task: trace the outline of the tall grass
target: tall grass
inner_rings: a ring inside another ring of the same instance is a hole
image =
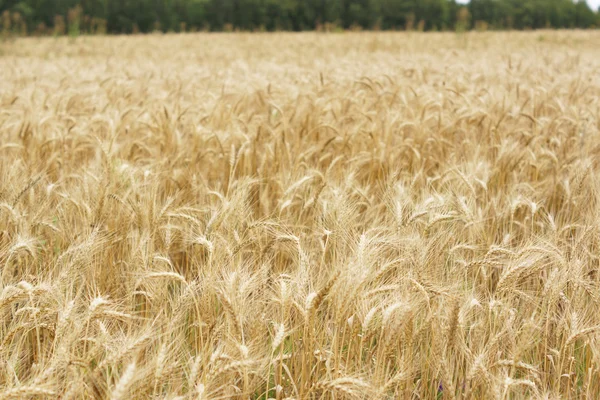
[[[226,34],[20,39],[4,45],[0,72],[0,398],[270,399],[446,399],[597,398],[600,394],[599,160],[600,34],[575,32],[545,32],[542,44],[535,33],[451,33]]]

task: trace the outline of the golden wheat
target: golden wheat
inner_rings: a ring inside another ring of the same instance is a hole
[[[600,34],[592,31],[476,33],[202,34],[61,38],[24,38],[0,43],[0,398],[155,399],[452,399],[599,398],[600,390],[600,174]]]

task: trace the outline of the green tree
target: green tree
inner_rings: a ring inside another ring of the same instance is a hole
[[[585,0],[578,0],[575,6],[575,23],[577,27],[588,28],[594,26],[596,22],[597,17],[593,10],[590,8]]]
[[[39,26],[63,33],[62,27],[54,27],[55,22],[60,25],[69,20],[69,11],[80,10],[81,27],[84,31],[105,30],[111,33],[148,32],[158,28],[164,31],[178,31],[182,29],[201,29],[209,26],[211,30],[222,30],[227,28],[281,30],[311,30],[328,23],[334,23],[346,29],[357,25],[366,29],[377,27],[388,29],[422,28],[426,30],[439,29],[456,29],[458,24],[463,28],[473,28],[476,23],[481,22],[494,29],[555,28],[587,28],[600,25],[600,15],[597,10],[591,10],[585,0],[471,0],[467,7],[471,17],[467,26],[459,17],[462,6],[454,0],[0,0],[0,13],[6,12],[18,19],[20,28],[12,21],[10,31],[20,30],[26,25],[30,33]]]

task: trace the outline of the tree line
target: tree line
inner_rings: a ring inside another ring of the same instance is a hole
[[[0,23],[3,34],[52,34],[56,35],[88,33],[92,34],[212,30],[217,31],[242,30],[246,31],[371,29],[376,30],[429,30],[508,29],[570,28],[592,28],[600,25],[600,12],[592,10],[584,0],[472,0],[466,6],[453,0],[0,0]]]

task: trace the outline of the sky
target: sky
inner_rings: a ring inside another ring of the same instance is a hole
[[[587,0],[587,2],[591,9],[595,11],[598,10],[598,9],[600,5],[600,0]],[[468,0],[457,0],[457,2],[462,3],[467,3],[470,1]]]
[[[598,10],[598,8],[600,5],[600,0],[587,0],[588,3],[593,10]]]

